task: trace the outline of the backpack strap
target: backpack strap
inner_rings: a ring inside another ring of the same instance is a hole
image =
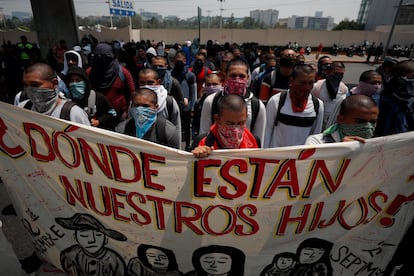
[[[217,105],[218,101],[223,95],[223,94],[219,92],[215,94],[213,98],[211,110],[211,122],[214,122],[214,114],[218,113],[217,112]]]
[[[25,110],[26,109],[32,110],[31,109],[33,105],[33,104],[29,99],[29,102],[28,100],[24,106]]]
[[[96,112],[96,92],[94,90],[90,90],[90,95],[89,93],[88,101],[87,110],[85,110],[88,114],[89,116],[93,116]]]
[[[172,117],[174,107],[173,102],[173,97],[169,95],[167,95],[166,101],[166,105],[168,114],[168,118],[171,122],[171,115]]]
[[[210,131],[206,136],[205,145],[210,147],[214,146],[215,142],[215,138],[213,134]]]
[[[122,82],[124,82],[126,78],[125,79],[125,75],[123,71],[123,66],[121,65],[119,65],[119,70],[118,75]]]
[[[259,111],[260,107],[260,103],[258,98],[255,96],[253,96],[251,100],[251,112],[252,116],[251,121],[250,128],[252,131],[255,124]]]
[[[276,111],[276,116],[274,125],[276,126],[280,117],[280,113],[281,109],[283,106],[286,100],[287,95],[287,91],[282,91],[280,95],[278,106],[277,113]]]
[[[63,106],[60,114],[60,118],[65,120],[70,121],[70,114],[72,107],[76,105],[76,103],[71,101],[66,101]]]
[[[259,137],[255,135],[254,136],[254,137],[256,141],[257,145],[260,150],[261,147],[261,141]]]
[[[270,75],[270,92],[272,95],[272,89],[275,87],[276,83],[276,69],[272,71]]]
[[[291,124],[294,125],[306,127],[310,124],[313,126],[313,122],[315,121],[319,114],[319,102],[318,98],[313,95],[311,95],[314,108],[316,115],[316,117],[307,119],[303,118],[303,122],[296,122]],[[277,111],[274,125],[276,126],[281,116],[281,109],[283,106],[286,100],[287,95],[287,91],[282,91],[284,92],[281,92]],[[286,117],[290,117],[292,116],[286,115],[283,116]],[[313,129],[310,131],[313,132]]]
[[[319,113],[319,101],[317,97],[313,95],[310,96],[312,96],[312,100],[313,102],[314,108],[316,115],[317,117]]]
[[[157,117],[156,126],[156,132],[157,140],[162,144],[168,142],[165,140],[167,140],[165,131],[166,123],[166,119],[161,116],[159,116]]]

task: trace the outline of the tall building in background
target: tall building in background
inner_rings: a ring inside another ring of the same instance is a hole
[[[360,5],[360,9],[358,13],[357,22],[357,23],[362,24],[366,24],[368,13],[370,6],[373,1],[371,0],[362,0]]]
[[[287,27],[291,29],[302,29],[323,30],[332,30],[334,26],[334,18],[329,16],[327,17],[322,17],[323,13],[319,11],[317,11],[314,17],[308,16],[299,16],[293,15],[293,16],[289,18],[288,25]]]
[[[392,25],[395,17],[400,0],[362,0],[361,3],[357,21],[358,23],[365,24],[365,30],[375,30],[379,27],[388,26]],[[414,25],[414,0],[403,0],[399,15],[396,22],[397,25]]]
[[[277,10],[267,9],[269,10],[258,10],[250,11],[250,17],[254,19],[256,23],[257,22],[260,23],[267,27],[271,27],[275,26],[278,22],[279,11]]]

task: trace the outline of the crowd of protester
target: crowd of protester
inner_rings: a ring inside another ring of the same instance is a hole
[[[322,54],[315,62],[307,63],[305,58],[292,47],[282,49],[260,46],[254,43],[220,45],[210,40],[203,47],[198,38],[173,45],[167,49],[163,41],[118,42],[99,42],[91,36],[84,36],[78,45],[67,46],[64,40],[50,50],[46,58],[42,58],[39,49],[22,35],[19,44],[3,43],[1,54],[0,100],[47,115],[126,134],[140,139],[191,152],[198,158],[208,156],[213,150],[222,149],[257,148],[269,148],[310,144],[356,141],[363,143],[369,138],[406,132],[414,130],[414,60],[398,61],[387,57],[377,69],[362,72],[358,85],[350,90],[343,80],[346,67],[344,63]]]

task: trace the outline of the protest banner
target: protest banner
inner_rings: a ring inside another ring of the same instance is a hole
[[[414,217],[412,202],[414,198],[414,132],[371,139],[365,143],[353,142],[268,149],[214,151],[208,158],[196,159],[190,153],[161,146],[135,138],[42,115],[1,103],[0,122],[1,175],[24,226],[31,235],[39,255],[58,268],[80,275],[159,275],[201,275],[225,273],[229,275],[306,275],[312,271],[328,275],[382,275]]]

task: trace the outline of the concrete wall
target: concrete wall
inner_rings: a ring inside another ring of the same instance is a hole
[[[79,41],[74,5],[72,0],[56,0],[52,1],[48,0],[31,0],[31,4],[34,20],[36,25],[38,42],[42,55],[46,56],[48,49],[53,48],[60,40],[64,39],[67,43],[67,45],[72,45]],[[54,14],[59,16],[50,16]]]
[[[354,43],[358,44],[366,40],[377,43],[381,42],[386,43],[389,33],[389,29],[384,29],[380,31],[353,31],[349,30],[339,31],[324,31],[302,30],[280,29],[256,30],[230,29],[201,29],[201,43],[205,44],[207,40],[218,40],[220,43],[231,42],[241,43],[246,42],[256,42],[262,45],[267,45],[271,46],[280,45],[286,45],[289,41],[293,42],[297,42],[301,45],[309,45],[315,47],[321,43],[325,46],[330,46],[335,43],[341,46],[348,46]],[[132,30],[127,27],[122,29],[112,30],[101,26],[100,32],[90,30],[86,31],[79,31],[80,37],[86,34],[91,34],[96,37],[99,41],[107,41],[118,40],[131,41],[150,40],[159,41],[164,40],[167,44],[182,43],[187,40],[191,41],[198,36],[198,30],[178,29],[150,29]],[[395,30],[391,44],[398,43],[404,45],[411,45],[414,41],[414,29],[408,27],[406,28],[402,27]],[[13,44],[19,42],[19,36],[24,33],[31,42],[37,42],[37,37],[35,32],[27,33],[19,31],[0,32],[0,34],[7,40],[11,40]]]

